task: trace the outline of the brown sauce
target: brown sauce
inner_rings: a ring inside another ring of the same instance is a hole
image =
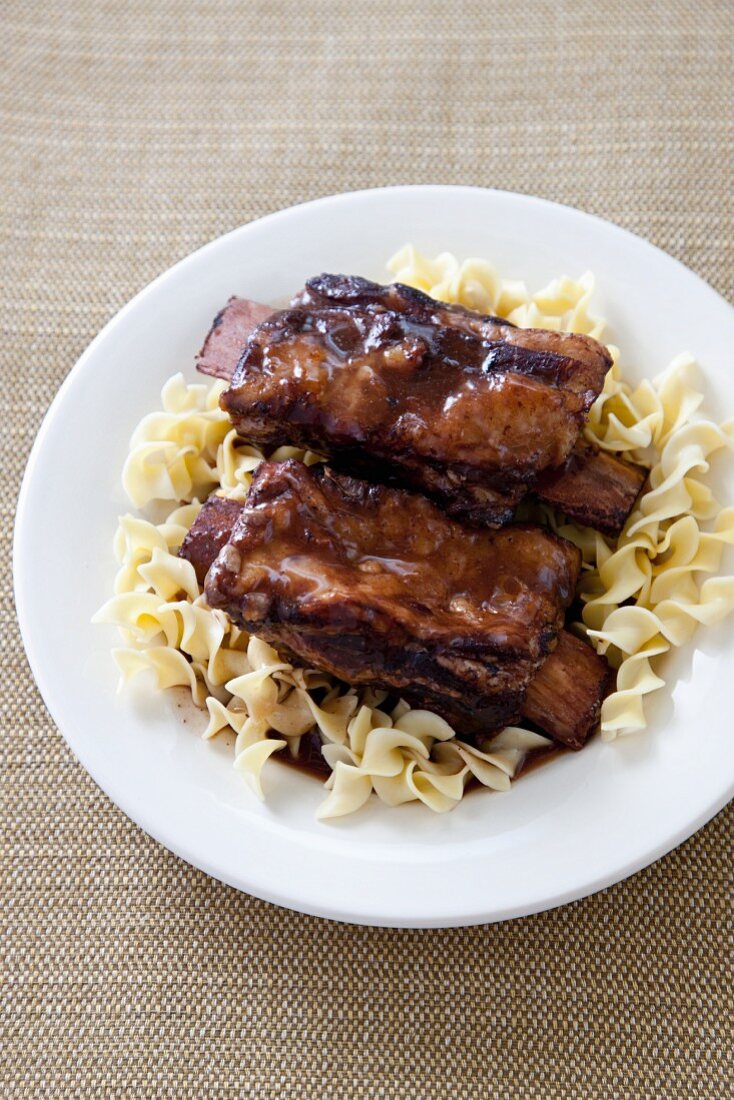
[[[567,746],[554,742],[552,745],[529,752],[515,776],[515,780],[523,776],[527,775],[548,763],[572,752]]]
[[[275,754],[272,758],[287,766],[308,774],[322,782],[332,773],[321,753],[321,741],[319,735],[312,730],[301,738],[298,755],[294,757],[287,748],[280,752]]]

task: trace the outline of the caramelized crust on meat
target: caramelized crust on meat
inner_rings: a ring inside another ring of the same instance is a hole
[[[327,468],[292,461],[259,465],[242,514],[206,576],[206,597],[212,607],[224,609],[234,621],[272,643],[283,654],[352,683],[383,686],[444,715],[465,733],[490,731],[519,719],[528,683],[552,648],[573,595],[580,564],[577,548],[541,528],[519,525],[492,532],[467,529],[449,519],[425,498],[333,473]]]
[[[600,391],[611,360],[605,348],[586,336],[516,328],[508,322],[441,303],[400,284],[386,287],[355,277],[324,275],[309,281],[292,308],[272,314],[251,334],[221,404],[240,433],[248,440],[268,447],[290,442],[328,454],[334,464],[369,478],[421,490],[436,499],[449,514],[490,526],[509,521],[519,500],[543,473],[561,467],[573,449],[590,406]]]

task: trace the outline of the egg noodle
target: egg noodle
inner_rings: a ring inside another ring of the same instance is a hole
[[[325,673],[292,667],[269,644],[235,627],[223,612],[208,608],[191,564],[176,553],[210,492],[244,501],[253,471],[266,454],[240,440],[217,402],[224,382],[188,384],[177,374],[162,388],[161,409],[146,416],[134,431],[123,473],[124,491],[137,510],[172,506],[162,523],[130,513],[120,518],[114,546],[119,565],[112,598],[99,610],[94,621],[118,625],[125,645],[113,651],[123,684],[143,672],[160,688],[183,687],[208,714],[205,739],[227,730],[234,734],[234,765],[261,799],[263,765],[273,753],[284,751],[297,758],[302,737],[317,731],[330,772],[318,817],[335,817],[358,810],[373,792],[389,805],[418,800],[439,813],[457,805],[471,776],[493,790],[506,790],[528,752],[552,744],[537,733],[513,726],[470,745],[440,717],[400,701],[387,712],[388,693],[374,689],[349,687]],[[654,659],[691,638],[698,624],[715,623],[734,609],[734,577],[716,577],[725,544],[734,542],[734,508],[721,508],[703,480],[715,450],[734,447],[734,420],[718,425],[702,417],[691,357],[680,355],[663,374],[634,388],[623,381],[618,349],[610,347],[614,364],[588,418],[585,436],[603,449],[625,455],[650,469],[645,488],[617,541],[570,523],[544,504],[524,505],[524,516],[548,525],[581,548],[584,564],[578,592],[583,602],[582,621],[574,626],[618,669],[616,690],[603,703],[600,734],[607,740],[645,728],[644,696],[665,685]],[[458,261],[448,252],[430,260],[407,245],[387,264],[392,276],[441,300],[504,317],[519,325],[602,336],[604,325],[588,311],[595,281],[588,272],[576,281],[564,276],[532,296],[522,282],[501,279],[486,260]],[[283,446],[266,457],[318,462],[317,454]]]

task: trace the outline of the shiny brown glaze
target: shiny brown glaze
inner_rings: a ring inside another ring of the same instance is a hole
[[[482,524],[500,524],[511,518],[514,507],[542,473],[559,468],[567,460],[611,362],[606,350],[589,337],[517,328],[507,322],[441,303],[400,284],[386,287],[355,277],[324,275],[309,281],[292,308],[272,314],[251,334],[221,404],[245,439],[264,446],[299,444],[328,454],[332,462],[368,478],[415,488],[436,498],[449,513]]]
[[[573,594],[580,564],[577,548],[540,528],[518,525],[495,532],[469,530],[451,520],[425,498],[290,461],[262,464],[257,470],[242,514],[208,573],[205,592],[210,605],[225,610],[234,621],[274,644],[282,654],[356,684],[369,684],[386,688],[446,716],[463,732],[487,732],[519,719],[528,683],[552,648]]]

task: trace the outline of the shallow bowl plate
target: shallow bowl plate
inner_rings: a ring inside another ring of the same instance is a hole
[[[217,309],[233,293],[271,303],[285,300],[314,272],[353,272],[384,280],[386,258],[408,240],[430,255],[441,251],[490,258],[503,276],[524,279],[533,290],[563,272],[575,277],[590,268],[599,280],[594,309],[609,320],[608,337],[619,345],[631,377],[654,376],[681,350],[691,351],[705,371],[707,407],[719,417],[734,414],[734,310],[689,270],[639,238],[597,218],[531,197],[472,188],[431,186],[393,188],[340,195],[284,210],[230,233],[180,262],[140,293],[98,335],[64,382],[43,423],[28,464],[17,511],[15,562],[17,608],[30,664],[50,713],[82,765],[125,813],[175,854],[234,887],[297,910],[341,920],[395,926],[451,926],[517,917],[579,899],[644,867],[692,834],[726,804],[734,786],[734,749],[730,713],[734,658],[727,624],[698,634],[697,646],[675,654],[663,668],[676,685],[653,700],[647,733],[610,744],[595,743],[521,779],[508,794],[472,793],[449,815],[435,816],[418,804],[392,809],[375,802],[351,818],[320,824],[313,815],[324,793],[316,780],[274,763],[267,768],[268,802],[259,805],[232,767],[231,747],[200,740],[202,713],[181,705],[181,693],[155,694],[144,683],[118,694],[110,650],[117,632],[90,625],[91,614],[110,595],[115,567],[111,547],[117,516],[130,509],[119,483],[131,431],[144,413],[157,407],[162,383],[177,370],[194,380],[193,358]],[[716,487],[723,500],[734,500],[734,481],[722,462]]]

